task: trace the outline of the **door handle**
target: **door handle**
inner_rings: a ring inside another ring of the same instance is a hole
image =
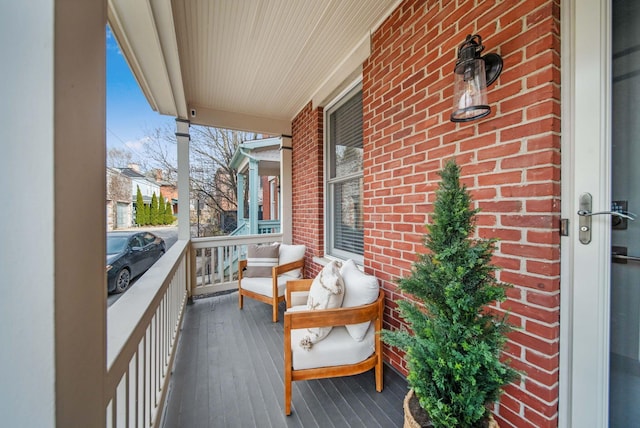
[[[621,261],[619,262],[622,263],[626,263],[627,261],[640,262],[640,257],[634,256],[630,256],[618,254],[612,254],[612,259]]]
[[[627,212],[608,211],[592,212],[585,210],[580,210],[576,213],[580,216],[588,217],[598,215],[609,215],[616,216],[627,219],[632,220],[632,221],[636,219],[637,215],[633,213]]]
[[[586,215],[584,214],[591,213],[592,203],[592,197],[590,193],[583,193],[579,198],[579,209],[578,213],[579,217],[579,240],[582,244],[586,245],[591,242],[591,220],[592,214]]]
[[[615,263],[626,264],[630,261],[635,262],[640,262],[640,257],[636,256],[632,256],[627,254],[627,247],[619,246],[612,246],[611,251],[612,262]]]
[[[583,193],[579,198],[579,209],[577,213],[579,217],[579,241],[583,244],[589,244],[591,241],[591,230],[592,216],[599,215],[609,215],[633,221],[637,218],[636,214],[628,212],[612,211],[606,211],[592,212],[592,197],[590,193]]]

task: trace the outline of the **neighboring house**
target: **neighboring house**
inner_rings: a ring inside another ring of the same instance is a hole
[[[166,183],[160,182],[160,193],[165,201],[169,200],[171,204],[172,213],[174,216],[178,214],[178,195],[177,188],[175,185],[165,182]]]
[[[243,142],[239,145],[231,160],[230,165],[237,173],[237,215],[238,223],[235,234],[247,234],[274,233],[280,231],[280,201],[279,197],[280,153],[282,142],[281,137],[274,137]]]
[[[3,2],[0,11],[4,59],[0,96],[4,102],[1,167],[11,208],[3,211],[1,273],[3,336],[1,413],[5,424],[15,426],[103,426],[106,412],[114,425],[118,408],[106,395],[108,390],[134,401],[163,402],[156,376],[146,390],[129,386],[146,371],[113,378],[111,363],[128,367],[129,362],[114,357],[127,346],[107,347],[114,330],[107,333],[104,281],[105,24],[107,20],[152,109],[177,118],[179,198],[183,207],[189,206],[189,123],[282,135],[280,185],[282,240],[307,246],[305,276],[315,276],[328,260],[354,258],[366,272],[377,275],[385,292],[385,328],[404,328],[394,301],[412,298],[398,292],[396,280],[410,272],[429,220],[441,166],[455,157],[478,208],[478,236],[499,238],[494,259],[499,280],[512,284],[507,301],[493,309],[508,313],[518,329],[510,334],[506,354],[524,378],[507,387],[494,414],[503,428],[637,426],[640,397],[640,291],[638,275],[640,224],[629,212],[640,213],[638,102],[640,98],[640,10],[638,1],[570,0],[374,0],[242,2],[243,7],[210,7],[210,0],[176,1],[88,0],[81,2],[38,0],[36,8],[29,2]],[[498,52],[505,62],[502,74],[487,91],[491,115],[468,123],[452,123],[456,55],[467,34],[480,34],[487,52]],[[179,212],[179,241],[171,252],[184,278],[191,248],[187,211]],[[406,373],[405,356],[386,346],[385,362]],[[341,169],[345,146],[363,157],[350,168]],[[165,347],[149,352],[155,340],[145,337],[139,356],[168,354]],[[178,331],[179,319],[171,324],[154,322],[148,330]],[[132,320],[138,333],[147,327]]]
[[[166,181],[162,170],[157,169],[154,171],[155,181],[159,184],[160,188],[160,193],[163,197],[166,203],[167,200],[171,201],[172,213],[174,216],[178,214],[178,192],[176,184],[170,181]]]
[[[123,174],[117,168],[107,168],[107,188],[106,192],[107,202],[106,206],[107,212],[107,231],[111,230],[130,227],[132,223],[132,209],[133,205],[131,197],[131,178]]]
[[[144,205],[147,205],[151,203],[153,195],[154,194],[159,198],[161,186],[159,182],[150,179],[141,173],[137,165],[132,165],[126,168],[117,168],[120,172],[131,180],[131,198],[133,206],[132,226],[135,221],[135,216],[137,208],[136,203],[137,195],[137,191],[139,188],[143,198]]]
[[[135,224],[137,193],[139,187],[145,204],[150,204],[154,193],[158,199],[162,195],[165,204],[168,197],[171,201],[172,213],[176,216],[178,211],[177,200],[177,187],[168,181],[164,181],[160,170],[155,170],[155,180],[151,179],[141,173],[137,165],[132,165],[126,168],[107,168],[107,230],[130,227]]]

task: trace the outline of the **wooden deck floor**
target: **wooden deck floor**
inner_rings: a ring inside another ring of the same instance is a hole
[[[163,421],[164,428],[233,427],[399,427],[403,424],[402,401],[407,390],[406,380],[389,367],[385,365],[383,393],[376,392],[373,371],[354,376],[331,379],[293,382],[292,414],[286,417],[283,412],[283,331],[282,316],[278,323],[271,323],[271,307],[247,298],[242,312],[237,306],[237,292],[233,293],[196,300],[186,311]]]

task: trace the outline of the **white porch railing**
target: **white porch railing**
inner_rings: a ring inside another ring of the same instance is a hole
[[[282,242],[282,234],[261,234],[259,235],[229,236],[202,238],[192,238],[192,263],[194,263],[193,271],[196,274],[192,277],[191,288],[191,295],[195,296],[237,289],[237,262],[246,256],[247,244],[278,242]]]
[[[106,427],[155,427],[159,426],[179,332],[188,291],[190,246],[189,241],[179,240],[117,301],[108,309],[107,322],[107,369],[105,390]]]
[[[208,294],[237,288],[237,260],[246,253],[246,245],[253,243],[282,242],[282,234],[231,236],[209,238],[194,238],[190,241],[179,240],[119,299],[108,309],[107,324],[107,360],[105,392],[106,427],[160,427],[161,420],[186,301],[189,296]]]
[[[281,232],[280,227],[280,220],[259,220],[258,223],[258,234],[273,234]]]

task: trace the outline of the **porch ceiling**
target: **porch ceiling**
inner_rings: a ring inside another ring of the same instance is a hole
[[[393,10],[400,0],[108,0],[108,18],[110,26],[139,84],[153,109],[160,113],[186,119],[196,124],[277,134],[290,134],[292,118],[312,99],[315,105],[322,105],[352,75],[359,72],[362,63],[370,53],[370,34]]]

